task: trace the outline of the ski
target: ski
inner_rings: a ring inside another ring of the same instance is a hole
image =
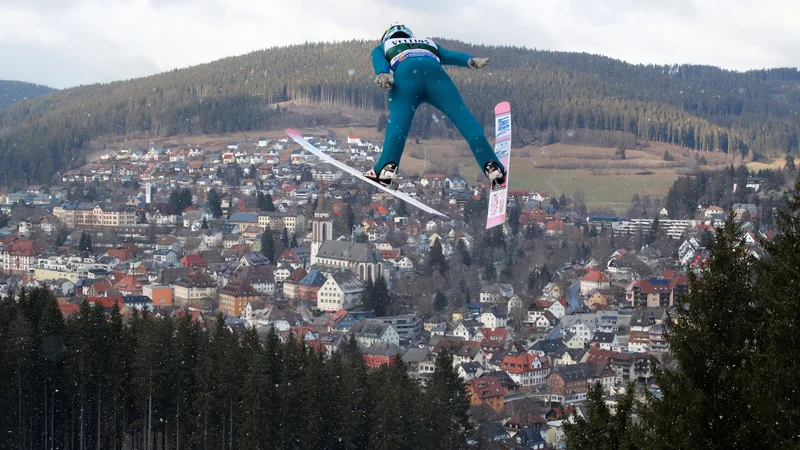
[[[492,187],[489,195],[488,208],[486,227],[487,230],[504,223],[506,219],[507,197],[510,167],[511,133],[511,115],[509,102],[501,102],[495,106],[495,154],[505,168],[506,172],[505,184],[496,187]]]
[[[293,129],[286,129],[288,136],[305,149],[324,161],[375,187],[392,195],[425,212],[444,218],[450,218],[445,214],[438,211],[405,193],[391,189],[365,177],[360,171],[326,154],[305,140],[299,132]]]

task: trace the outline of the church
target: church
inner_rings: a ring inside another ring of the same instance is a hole
[[[382,276],[388,281],[390,276],[388,265],[384,263],[379,251],[365,243],[356,243],[351,241],[333,240],[333,223],[330,213],[325,210],[325,197],[320,197],[312,222],[311,266],[320,270],[330,272],[340,271],[344,269],[349,269],[363,282]]]

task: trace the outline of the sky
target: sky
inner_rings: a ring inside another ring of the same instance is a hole
[[[403,21],[418,37],[437,36],[475,43],[601,54],[634,63],[672,64],[677,63],[708,64],[736,70],[797,66],[800,53],[800,2],[785,0],[379,0],[0,0],[0,78],[33,82],[57,88],[140,77],[261,49],[295,43],[357,39],[377,40],[390,22]]]

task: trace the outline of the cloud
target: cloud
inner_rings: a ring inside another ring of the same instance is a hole
[[[61,88],[81,84],[129,78],[201,63],[262,48],[305,42],[377,38],[389,23],[402,20],[419,35],[448,37],[475,43],[598,53],[636,63],[688,63],[716,65],[736,70],[796,65],[796,56],[800,51],[800,27],[795,27],[800,7],[790,0],[763,0],[755,4],[717,0],[599,0],[588,2],[581,0],[491,0],[407,0],[403,2],[379,0],[115,0],[0,0],[0,78],[30,81]]]

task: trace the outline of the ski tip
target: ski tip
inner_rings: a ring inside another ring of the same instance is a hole
[[[288,135],[293,138],[302,138],[302,137],[299,132],[293,129],[289,128],[285,129],[285,130]]]
[[[499,103],[495,106],[495,115],[499,114],[510,113],[510,103],[506,101]]]

